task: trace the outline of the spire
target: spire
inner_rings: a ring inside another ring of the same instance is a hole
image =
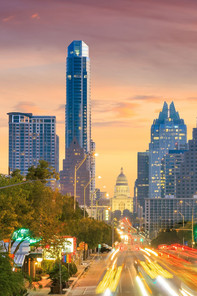
[[[159,115],[159,120],[163,120],[162,121],[168,118],[168,106],[166,102],[164,102],[163,108]]]
[[[170,109],[169,107],[170,113],[170,118],[175,120],[179,120],[180,119],[179,114],[176,110],[174,104],[173,100],[170,105]]]
[[[121,174],[123,174],[123,167],[121,167]]]

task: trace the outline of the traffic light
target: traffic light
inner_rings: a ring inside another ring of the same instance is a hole
[[[140,242],[143,242],[143,238],[140,238]]]

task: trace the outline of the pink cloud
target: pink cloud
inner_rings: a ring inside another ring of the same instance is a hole
[[[12,15],[7,17],[6,17],[2,19],[2,22],[9,22],[15,17]]]
[[[40,19],[40,17],[38,13],[34,13],[36,14],[32,14],[31,17],[33,19]]]

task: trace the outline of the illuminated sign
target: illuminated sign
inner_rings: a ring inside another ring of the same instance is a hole
[[[40,241],[42,239],[40,238],[36,238],[38,239],[33,238],[30,236],[30,232],[29,229],[21,228],[21,229],[14,231],[13,235],[12,236],[12,240],[17,241],[24,241],[22,240],[28,241],[30,245],[32,245]]]

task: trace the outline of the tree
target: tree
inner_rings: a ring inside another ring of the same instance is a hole
[[[169,245],[175,243],[181,243],[181,241],[177,234],[177,232],[175,230],[171,231],[169,230],[165,230],[167,231],[162,231],[158,234],[157,238],[156,238],[151,241],[151,245],[154,247],[159,247],[157,246],[161,244],[165,244]]]
[[[33,166],[28,169],[28,172],[26,178],[28,180],[39,180],[43,182],[44,183],[46,183],[48,178],[49,179],[54,178],[59,179],[59,175],[58,174],[53,167],[49,167],[49,166],[48,162],[44,161],[45,160],[40,160],[39,163],[40,164],[36,167]]]
[[[23,181],[24,177],[22,176],[20,172],[22,172],[18,169],[14,170],[11,174],[11,177],[15,179],[17,181],[18,179],[19,182]]]
[[[7,296],[18,296],[27,295],[26,290],[24,286],[24,281],[22,273],[18,271],[16,272],[12,270],[12,265],[10,260],[8,256],[4,253],[0,253],[0,295]]]

